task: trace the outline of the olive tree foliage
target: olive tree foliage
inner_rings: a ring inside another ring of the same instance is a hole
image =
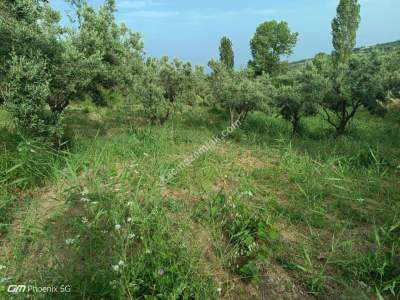
[[[265,76],[254,78],[253,70],[249,69],[244,69],[238,72],[228,69],[224,63],[211,60],[209,63],[212,73],[210,76],[210,82],[213,94],[219,105],[229,113],[230,119],[230,124],[232,125],[238,121],[243,122],[246,118],[248,113],[255,110],[267,111],[274,92],[274,88],[269,77]]]
[[[317,104],[322,98],[323,94],[320,92],[325,90],[327,85],[327,80],[319,74],[317,69],[311,61],[299,69],[292,70],[276,78],[275,82],[277,90],[274,99],[274,104],[278,109],[280,114],[284,119],[292,124],[293,131],[293,135],[297,135],[301,134],[301,118],[308,116],[313,116],[317,114]]]
[[[44,59],[40,57],[30,57],[14,55],[11,58],[10,67],[8,71],[7,90],[7,98],[5,104],[6,109],[11,115],[17,127],[27,133],[32,134],[46,134],[45,130],[50,128],[47,125],[51,124],[51,115],[45,111],[46,101],[50,92],[50,79],[46,71],[46,63]]]
[[[227,68],[232,69],[234,68],[234,53],[231,40],[228,38],[224,36],[221,40],[219,49],[220,55],[220,61],[224,63],[225,64]]]
[[[62,63],[62,54],[63,48],[60,38],[64,31],[58,24],[60,17],[45,1],[27,0],[3,0],[0,4],[0,103],[3,103],[13,119],[18,130],[22,132],[34,135],[52,135],[60,136],[62,131],[59,122],[59,116],[47,109],[52,92],[54,64]]]
[[[180,104],[187,100],[187,94],[192,87],[192,65],[188,62],[185,63],[177,59],[174,59],[170,62],[167,56],[161,58],[158,64],[160,71],[160,81],[165,91],[165,96],[171,103]]]
[[[192,65],[187,62],[185,63],[177,59],[170,61],[168,57],[163,57],[159,60],[152,58],[148,59],[142,71],[137,74],[133,90],[136,97],[143,106],[143,109],[148,119],[153,123],[163,124],[175,111],[180,109],[185,105],[193,105],[204,100],[207,96],[208,90],[206,76],[202,67],[197,66],[193,69]]]
[[[386,101],[388,95],[387,80],[383,58],[377,51],[365,54],[353,54],[346,65],[342,66],[340,78],[337,77],[336,69],[331,58],[326,55],[317,55],[314,61],[320,72],[328,81],[325,91],[321,90],[323,96],[320,105],[324,117],[327,122],[336,129],[336,135],[344,134],[349,123],[362,106],[366,108],[373,113],[378,111],[380,106],[379,103]]]
[[[167,92],[162,85],[161,80],[159,62],[155,59],[148,59],[140,75],[135,82],[134,87],[134,91],[136,98],[143,106],[145,116],[152,124],[163,124],[168,119],[171,112],[173,103],[168,99],[166,98]]]
[[[4,103],[21,130],[34,134],[46,134],[58,137],[62,136],[62,113],[72,100],[89,93],[96,103],[102,104],[101,89],[128,86],[135,68],[141,61],[143,46],[139,36],[129,30],[123,25],[118,25],[114,19],[115,1],[108,0],[96,11],[83,1],[73,1],[78,19],[79,26],[72,28],[66,28],[59,25],[60,15],[44,0],[2,0],[0,5],[0,104]],[[42,87],[43,92],[39,93],[35,86]]]
[[[71,0],[76,10],[76,17],[74,21],[78,25],[76,30],[72,31],[70,34],[71,45],[79,52],[90,65],[91,73],[86,76],[87,81],[77,89],[77,96],[83,97],[86,94],[90,95],[96,105],[105,105],[107,104],[102,92],[103,89],[124,91],[127,94],[134,78],[134,75],[140,72],[143,60],[143,43],[139,34],[132,31],[123,24],[118,24],[115,19],[116,5],[115,0],[106,0],[102,6],[97,10],[88,5],[85,0]]]
[[[281,62],[281,58],[292,54],[294,46],[296,45],[298,38],[298,33],[292,33],[287,22],[278,22],[274,20],[272,21],[267,21],[258,26],[255,34],[250,43],[252,59],[249,63],[249,66],[254,69],[256,75],[260,75],[264,73],[272,75],[278,73],[286,66]]]
[[[398,51],[394,51],[390,53],[389,53],[385,59],[385,64],[387,72],[387,79],[388,89],[390,93],[390,98],[399,99],[400,99],[400,48],[396,50]]]

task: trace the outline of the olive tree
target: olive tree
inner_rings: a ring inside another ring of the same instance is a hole
[[[106,0],[104,4],[97,10],[88,5],[84,0],[75,0],[71,2],[75,5],[77,20],[75,20],[78,25],[77,30],[71,32],[70,36],[71,43],[87,62],[90,66],[91,72],[84,77],[88,81],[78,87],[76,97],[82,97],[87,94],[91,96],[95,104],[100,105],[106,105],[106,100],[103,95],[102,90],[128,90],[136,73],[138,73],[142,63],[143,57],[143,45],[140,35],[127,28],[124,24],[117,24],[115,17],[116,7],[115,0]]]
[[[55,137],[60,137],[62,131],[58,115],[50,111],[46,107],[52,94],[52,85],[54,81],[52,72],[55,65],[60,63],[60,56],[62,52],[62,44],[61,37],[63,30],[59,25],[60,16],[45,1],[27,0],[13,1],[5,0],[0,3],[0,58],[0,92],[1,101],[15,122],[17,130],[34,135],[49,135]]]
[[[237,122],[241,122],[245,120],[249,112],[256,110],[266,110],[270,103],[274,90],[270,79],[266,76],[255,78],[252,70],[248,69],[243,69],[238,72],[228,69],[224,63],[210,60],[209,65],[212,70],[210,78],[213,93],[219,104],[223,108],[229,113],[231,126],[232,125]]]
[[[172,108],[173,103],[168,99],[166,98],[167,92],[164,88],[161,82],[160,71],[160,63],[155,59],[149,58],[146,63],[141,73],[136,78],[134,86],[134,95],[142,105],[145,116],[152,124],[163,124],[169,118]]]
[[[317,114],[317,104],[321,100],[322,92],[326,89],[327,82],[325,78],[319,74],[312,62],[310,62],[299,69],[296,69],[289,72],[276,78],[277,91],[274,100],[274,104],[278,109],[280,114],[284,119],[292,124],[293,131],[293,135],[297,135],[301,134],[301,118],[308,116],[312,116]]]
[[[325,90],[321,90],[323,96],[319,103],[324,118],[336,131],[336,135],[341,135],[345,132],[350,122],[363,106],[373,113],[379,111],[379,103],[386,101],[388,94],[388,88],[382,56],[375,52],[368,53],[354,54],[350,57],[347,65],[341,69],[341,73],[340,78],[336,77],[336,70],[329,56],[318,55],[313,62],[318,66],[320,74],[324,76],[328,81]]]

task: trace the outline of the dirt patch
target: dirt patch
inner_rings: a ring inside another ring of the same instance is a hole
[[[217,193],[222,191],[226,192],[230,192],[234,190],[236,186],[236,184],[226,178],[219,180],[212,185],[211,190],[213,193]]]
[[[250,167],[251,168],[253,169],[257,168],[261,168],[265,166],[265,163],[261,160],[253,155],[252,151],[251,150],[247,150],[238,158],[237,163],[242,166],[246,168]]]
[[[278,265],[274,264],[270,264],[270,265],[266,267],[262,283],[259,286],[259,291],[261,295],[261,299],[287,300],[298,299],[314,299],[302,289],[302,287],[295,284],[288,273],[284,269]]]
[[[300,238],[300,234],[299,232],[295,232],[293,228],[282,222],[277,222],[276,225],[279,232],[282,238],[286,241],[290,243],[298,243],[298,239]]]

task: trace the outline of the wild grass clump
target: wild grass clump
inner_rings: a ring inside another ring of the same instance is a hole
[[[268,210],[264,207],[258,207],[251,210],[245,201],[249,201],[252,194],[249,190],[246,194],[238,195],[234,197],[229,197],[222,192],[217,194],[209,200],[200,202],[197,208],[197,216],[206,221],[215,228],[222,232],[228,245],[228,250],[220,255],[229,257],[228,262],[229,268],[240,276],[244,281],[259,280],[262,273],[263,264],[267,262],[274,248],[274,244],[279,238],[279,234],[268,215]]]

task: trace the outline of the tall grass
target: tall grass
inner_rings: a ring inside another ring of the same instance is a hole
[[[177,115],[163,126],[143,126],[141,119],[117,118],[106,108],[98,111],[73,107],[65,117],[71,125],[67,130],[71,140],[68,151],[60,152],[39,141],[21,138],[10,129],[0,131],[2,138],[0,158],[0,195],[1,231],[5,234],[17,215],[29,208],[27,203],[47,200],[29,194],[33,191],[40,193],[40,187],[52,188],[66,204],[40,223],[27,217],[19,234],[10,236],[12,259],[0,263],[7,266],[1,277],[12,277],[15,282],[45,283],[57,286],[71,284],[71,293],[56,295],[62,299],[183,299],[248,298],[251,293],[260,299],[259,286],[266,283],[269,266],[279,264],[299,289],[317,298],[394,297],[399,294],[400,189],[398,184],[400,145],[397,123],[362,114],[356,119],[347,135],[337,139],[330,137],[330,129],[318,118],[304,119],[302,137],[292,138],[290,127],[282,120],[259,113],[251,114],[244,124],[217,148],[204,154],[165,185],[160,182],[161,177],[228,125],[228,121],[219,111],[202,108]],[[43,295],[52,300],[55,295]]]

